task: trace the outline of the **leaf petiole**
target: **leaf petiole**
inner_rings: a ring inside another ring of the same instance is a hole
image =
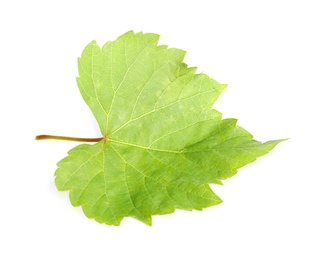
[[[46,135],[39,135],[34,139],[39,140],[53,139],[58,140],[72,141],[85,142],[98,142],[104,139],[103,137],[97,138],[88,138],[72,137],[64,136]]]

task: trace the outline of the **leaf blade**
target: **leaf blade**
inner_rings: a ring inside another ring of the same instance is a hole
[[[85,215],[101,223],[118,226],[124,217],[133,217],[148,225],[152,225],[152,216],[172,213],[175,209],[198,210],[218,204],[223,201],[209,187],[209,183],[222,184],[221,181],[234,175],[240,167],[252,162],[257,158],[267,153],[283,140],[270,141],[263,143],[256,141],[248,131],[236,125],[236,119],[222,119],[222,114],[211,107],[227,85],[218,82],[203,74],[196,74],[196,68],[189,68],[183,61],[185,54],[183,50],[158,45],[159,35],[138,33],[130,31],[112,42],[108,42],[101,48],[93,41],[87,45],[78,61],[79,75],[77,82],[82,96],[97,120],[104,139],[93,145],[84,144],[76,147],[69,151],[68,156],[59,162],[55,175],[56,187],[61,191],[70,190],[70,199],[73,206],[82,206]]]

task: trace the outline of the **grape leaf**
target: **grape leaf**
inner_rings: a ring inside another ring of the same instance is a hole
[[[270,151],[282,140],[271,141],[263,143],[254,140],[251,134],[236,124],[236,119],[222,119],[221,113],[211,108],[226,86],[217,82],[204,74],[196,74],[196,68],[190,68],[182,62],[185,54],[183,50],[158,45],[159,35],[150,33],[144,34],[130,31],[113,41],[109,41],[101,49],[94,41],[87,45],[78,61],[79,76],[76,80],[83,98],[93,113],[99,125],[103,139],[95,144],[81,144],[68,152],[68,156],[59,162],[55,181],[59,191],[69,190],[72,206],[81,206],[86,216],[99,222],[118,226],[124,217],[133,217],[149,225],[152,223],[152,216],[172,213],[175,209],[198,210],[221,203],[221,199],[209,187],[210,183],[221,184],[221,181],[234,175],[238,169]]]

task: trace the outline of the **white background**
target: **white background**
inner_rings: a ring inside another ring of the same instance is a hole
[[[131,1],[38,1],[2,1],[0,5],[0,111],[1,115],[0,232],[0,259],[223,259],[312,259],[323,259],[323,215],[322,126],[323,50],[322,29],[323,21],[321,1],[204,1],[145,1],[141,0]],[[80,208],[74,208],[70,205],[67,192],[58,193],[54,185],[55,164],[77,143],[57,141],[34,141],[37,134],[50,134],[89,137],[100,137],[97,125],[78,91],[75,80],[77,73],[76,59],[87,43],[94,39],[101,45],[131,29],[135,31],[154,32],[161,35],[160,43],[187,50],[186,63],[195,66],[220,82],[230,84],[214,106],[226,117],[239,118],[239,124],[254,134],[256,139],[263,141],[288,137],[290,139],[276,147],[272,152],[240,170],[238,174],[225,182],[225,186],[211,186],[224,201],[221,205],[198,212],[177,211],[170,215],[153,217],[153,226],[149,227],[133,219],[124,219],[119,227],[101,225],[85,217]]]

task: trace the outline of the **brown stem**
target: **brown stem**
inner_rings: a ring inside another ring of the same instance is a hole
[[[87,142],[98,142],[104,139],[103,137],[97,138],[86,138],[72,137],[64,136],[46,135],[39,135],[34,139],[39,140],[51,139],[60,140],[72,141]]]

